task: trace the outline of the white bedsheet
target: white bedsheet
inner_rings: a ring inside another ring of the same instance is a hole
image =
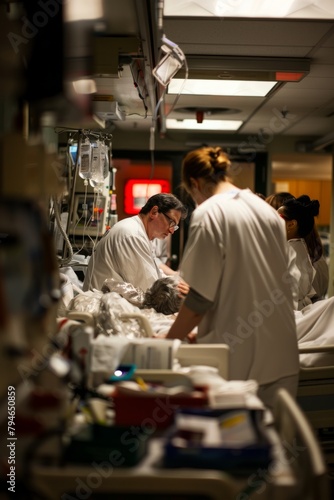
[[[295,311],[295,315],[297,330],[298,343],[300,347],[309,347],[334,345],[334,296],[307,306],[299,311]],[[334,366],[334,354],[328,353],[310,353],[300,355],[300,361],[302,366]]]

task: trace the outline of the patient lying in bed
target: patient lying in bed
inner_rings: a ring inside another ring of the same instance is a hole
[[[99,331],[109,334],[117,334],[135,337],[139,337],[143,335],[142,327],[134,320],[123,320],[119,315],[126,314],[139,314],[145,316],[150,323],[151,329],[155,334],[162,335],[168,332],[175,319],[175,315],[181,306],[182,301],[176,289],[177,277],[173,276],[158,279],[149,290],[145,292],[134,287],[130,284],[110,279],[105,280],[102,290],[77,293],[68,303],[66,308],[61,308],[60,315],[66,316],[69,311],[83,312],[92,314],[97,320]],[[300,347],[310,347],[334,345],[334,296],[307,306],[299,311],[295,311],[295,316],[297,331],[298,343]],[[334,353],[309,353],[300,355],[301,365],[306,367],[313,366],[334,366]]]
[[[162,334],[167,333],[175,318],[175,314],[179,309],[183,299],[178,295],[176,287],[177,283],[177,277],[169,276],[157,280],[146,292],[135,288],[131,284],[109,279],[105,280],[101,291],[88,291],[77,294],[69,303],[65,315],[72,311],[79,313],[88,313],[95,317],[98,333],[102,333],[134,337],[147,336],[151,333]],[[145,323],[139,322],[135,319],[130,319],[123,317],[128,314],[142,316],[148,320],[150,327],[150,332],[142,330]]]

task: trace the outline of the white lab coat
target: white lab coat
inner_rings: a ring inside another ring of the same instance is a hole
[[[140,288],[144,291],[152,285],[161,275],[153,257],[152,246],[140,217],[138,215],[122,220],[115,224],[107,234],[101,239],[91,257],[88,266],[83,286],[83,291],[96,289],[100,290],[105,279],[110,278],[130,283],[136,288]]]
[[[296,256],[296,265],[300,272],[299,288],[298,297],[298,305],[297,309],[300,310],[304,307],[312,303],[312,299],[316,294],[316,293],[313,287],[313,283],[316,272],[314,268],[310,259],[308,251],[307,246],[304,239],[299,238],[297,239],[290,239],[288,242],[289,246],[291,246],[295,252]]]
[[[283,377],[295,376],[299,370],[298,350],[292,296],[290,285],[293,280],[288,271],[289,258],[284,222],[270,206],[248,190],[234,190],[227,193],[214,195],[199,206],[193,213],[191,220],[188,239],[180,269],[181,275],[191,288],[207,299],[213,302],[213,306],[204,316],[198,327],[197,342],[202,343],[227,343],[230,347],[230,379],[256,379],[260,385],[271,383]]]
[[[312,285],[316,293],[316,297],[312,297],[312,301],[326,298],[329,282],[329,270],[328,265],[325,258],[322,256],[318,260],[313,263],[313,266],[316,272]]]
[[[156,238],[152,240],[152,243],[153,255],[158,266],[161,264],[166,264],[167,261],[170,255],[169,246],[169,238],[161,239]]]

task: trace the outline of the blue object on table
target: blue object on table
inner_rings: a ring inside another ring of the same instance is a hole
[[[122,364],[124,365],[120,365],[115,369],[114,374],[109,377],[108,382],[112,382],[110,383],[121,381],[131,380],[136,370],[136,365],[134,364]]]

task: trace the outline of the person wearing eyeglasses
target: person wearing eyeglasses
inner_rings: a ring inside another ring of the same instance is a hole
[[[164,239],[173,234],[179,227],[180,221],[186,217],[187,209],[177,197],[168,193],[161,193],[151,196],[141,209],[138,215],[121,220],[114,225],[99,242],[89,261],[83,285],[83,291],[96,289],[101,290],[104,281],[109,278],[130,283],[135,287],[141,289],[145,292],[155,281],[163,276],[156,263],[153,255],[152,240],[156,238]],[[178,286],[180,294],[187,294],[188,286],[181,280]]]
[[[285,234],[284,222],[267,203],[248,189],[240,189],[231,183],[228,176],[230,160],[220,147],[203,147],[187,153],[182,164],[182,185],[197,205],[191,217],[187,240],[180,267],[180,275],[188,284],[190,289],[166,338],[184,340],[194,337],[194,330],[197,326],[196,343],[222,343],[230,346],[230,380],[256,380],[259,386],[258,395],[267,407],[272,407],[277,389],[283,387],[296,397],[299,368],[298,349],[293,307],[293,296],[290,283],[288,247]]]

